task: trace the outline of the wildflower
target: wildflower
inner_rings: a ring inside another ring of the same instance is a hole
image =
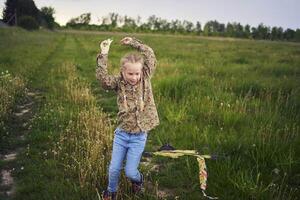
[[[271,183],[270,186],[271,187],[276,187],[276,184],[275,183]]]
[[[271,171],[277,175],[279,174],[280,170],[277,168],[275,168]]]
[[[55,155],[59,154],[54,150],[52,150],[52,153]]]

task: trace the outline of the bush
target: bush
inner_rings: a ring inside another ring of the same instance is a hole
[[[39,25],[36,19],[30,16],[23,16],[19,18],[18,25],[23,28],[29,30],[34,30],[39,28]]]

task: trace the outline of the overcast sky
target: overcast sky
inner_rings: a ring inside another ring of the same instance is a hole
[[[69,20],[74,17],[76,17],[83,13],[91,12],[92,23],[99,24],[98,18],[99,19],[111,12],[136,18],[137,16],[141,16],[143,22],[146,21],[149,16],[154,15],[166,19],[170,21],[174,19],[184,20],[188,20],[193,22],[200,21],[203,26],[208,20],[216,20],[222,23],[233,22],[239,22],[243,25],[249,24],[252,26],[256,26],[260,23],[270,26],[282,26],[284,29],[289,28],[295,29],[300,28],[300,0],[180,0],[96,0],[34,0],[38,8],[45,6],[50,6],[55,8],[55,18],[58,23],[63,25]],[[3,9],[5,0],[0,0],[0,8]]]

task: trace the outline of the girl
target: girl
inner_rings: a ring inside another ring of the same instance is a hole
[[[143,175],[138,171],[138,167],[146,142],[148,132],[159,124],[159,120],[156,107],[154,101],[151,84],[150,80],[156,67],[156,59],[152,49],[135,38],[126,37],[121,40],[121,44],[130,46],[138,50],[140,54],[136,53],[127,54],[121,59],[120,68],[120,75],[108,75],[107,67],[108,53],[112,39],[103,40],[100,45],[101,51],[97,56],[97,63],[96,76],[104,89],[108,89],[116,91],[117,95],[117,102],[119,110],[118,115],[118,126],[114,133],[112,156],[109,168],[109,181],[107,190],[103,191],[102,196],[103,200],[116,199],[116,195],[118,184],[120,171],[122,168],[123,161],[126,157],[125,174],[131,180],[133,193],[137,193],[141,191],[143,180]]]

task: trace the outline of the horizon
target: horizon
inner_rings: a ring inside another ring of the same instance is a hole
[[[105,0],[101,2],[94,0],[85,1],[83,0],[64,0],[60,1],[56,0],[51,0],[47,1],[43,0],[34,0],[36,6],[40,9],[45,6],[54,8],[55,12],[54,16],[57,23],[64,25],[71,19],[79,16],[84,13],[91,13],[91,20],[90,24],[95,24],[100,25],[102,18],[113,12],[122,16],[126,15],[135,19],[140,15],[142,24],[152,15],[170,21],[178,19],[178,20],[182,21],[186,20],[192,22],[195,26],[197,21],[201,22],[202,29],[207,21],[217,21],[224,24],[236,22],[244,26],[244,25],[248,24],[252,27],[256,27],[260,24],[271,27],[282,27],[284,30],[289,28],[295,30],[300,28],[300,23],[296,20],[300,18],[300,13],[296,11],[300,9],[300,3],[295,0],[291,0],[283,2],[279,0],[272,1],[270,0],[258,1],[260,0],[254,0],[250,2],[239,2],[236,0],[221,1],[213,0],[209,2],[205,2],[202,0],[190,0],[183,2],[175,2],[171,0],[165,0],[161,1],[155,0],[150,2],[148,1],[144,1],[130,0],[126,2],[119,0],[109,1]],[[6,0],[0,0],[0,8],[3,13],[3,11]],[[106,5],[105,7],[101,6],[101,3]],[[257,11],[254,16],[253,10]],[[157,5],[154,8],[153,4]],[[129,3],[131,6],[127,7]]]

